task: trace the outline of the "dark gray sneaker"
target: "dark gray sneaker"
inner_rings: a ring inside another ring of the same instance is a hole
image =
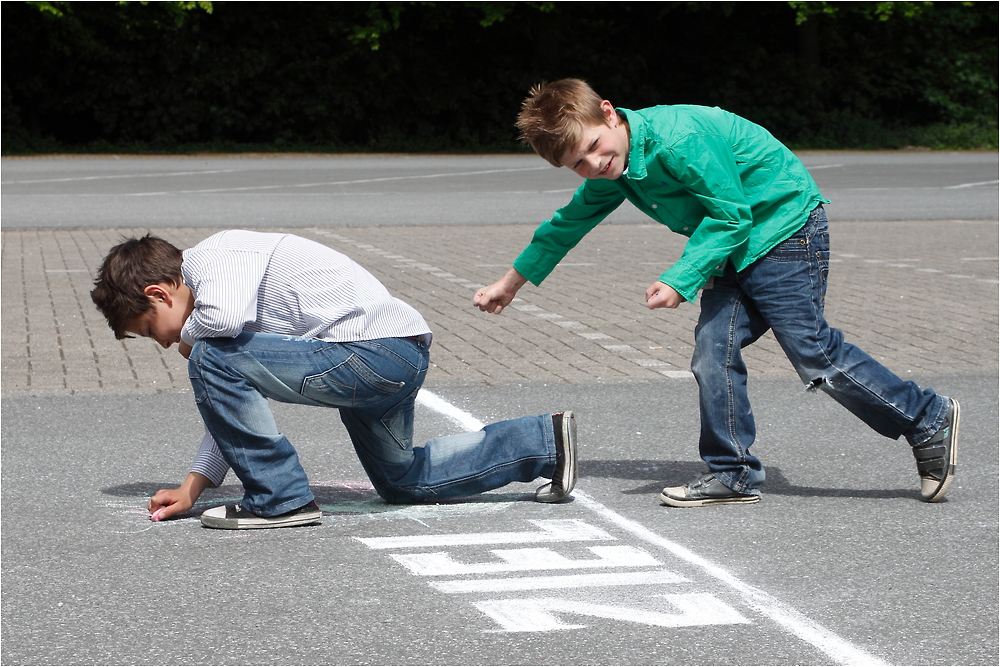
[[[753,503],[759,502],[760,496],[755,494],[742,494],[728,488],[711,473],[706,473],[683,486],[663,488],[660,498],[661,502],[668,506],[679,507],[696,507],[714,504]]]
[[[553,503],[561,501],[567,498],[575,486],[577,479],[577,438],[575,417],[572,411],[567,411],[563,413],[552,415],[555,439],[556,453],[556,464],[551,482],[537,489],[535,496],[536,502]]]
[[[242,508],[240,504],[215,507],[205,511],[201,516],[201,522],[206,527],[220,529],[237,530],[288,527],[318,523],[322,522],[322,512],[314,500],[308,504],[296,510],[273,517],[264,517],[256,515]]]
[[[913,453],[916,460],[920,479],[922,499],[927,502],[937,502],[941,500],[953,482],[957,453],[957,444],[960,415],[960,404],[954,399],[948,398],[949,406],[941,428],[926,442],[913,446]]]

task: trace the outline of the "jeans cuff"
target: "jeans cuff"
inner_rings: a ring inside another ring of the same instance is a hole
[[[950,404],[950,401],[945,397],[938,395],[940,402],[940,407],[931,425],[917,432],[913,435],[908,434],[904,435],[911,446],[919,446],[929,441],[942,427]]]

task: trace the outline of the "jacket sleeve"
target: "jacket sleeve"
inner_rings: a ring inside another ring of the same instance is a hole
[[[735,250],[744,245],[749,237],[753,222],[751,207],[745,196],[736,159],[726,138],[715,134],[689,134],[670,147],[666,168],[701,205],[705,212],[689,239],[679,260],[662,274],[660,281],[671,286],[690,302],[695,300],[698,291]]]
[[[537,228],[529,245],[514,262],[514,268],[536,286],[540,284],[571,249],[587,234],[619,206],[626,198],[610,180],[586,180],[578,189],[569,203],[556,211],[551,219],[544,222]]]

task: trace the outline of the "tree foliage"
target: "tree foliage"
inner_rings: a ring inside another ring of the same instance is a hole
[[[938,124],[997,126],[997,3],[861,2],[655,2],[256,2],[3,2],[3,152],[131,146],[165,151],[189,145],[307,147],[328,150],[474,150],[515,148],[513,121],[527,88],[539,81],[579,75],[617,105],[634,108],[657,104],[688,103],[721,106],[763,124],[787,142],[820,146],[863,145],[894,130]]]

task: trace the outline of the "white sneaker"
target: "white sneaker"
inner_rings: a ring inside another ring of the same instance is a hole
[[[572,411],[552,415],[555,432],[555,442],[557,454],[557,461],[551,482],[537,489],[535,496],[536,502],[549,503],[559,502],[567,498],[575,486],[577,479],[577,441],[575,417]]]
[[[256,515],[242,508],[240,504],[221,506],[209,509],[202,513],[201,521],[204,526],[210,528],[236,530],[288,527],[317,523],[322,523],[322,512],[314,500],[308,504],[296,510],[273,517],[264,517]]]
[[[926,502],[939,502],[951,486],[954,478],[957,455],[957,447],[960,413],[960,407],[957,400],[948,398],[949,407],[944,421],[940,429],[926,442],[912,447],[920,478],[922,500]]]

